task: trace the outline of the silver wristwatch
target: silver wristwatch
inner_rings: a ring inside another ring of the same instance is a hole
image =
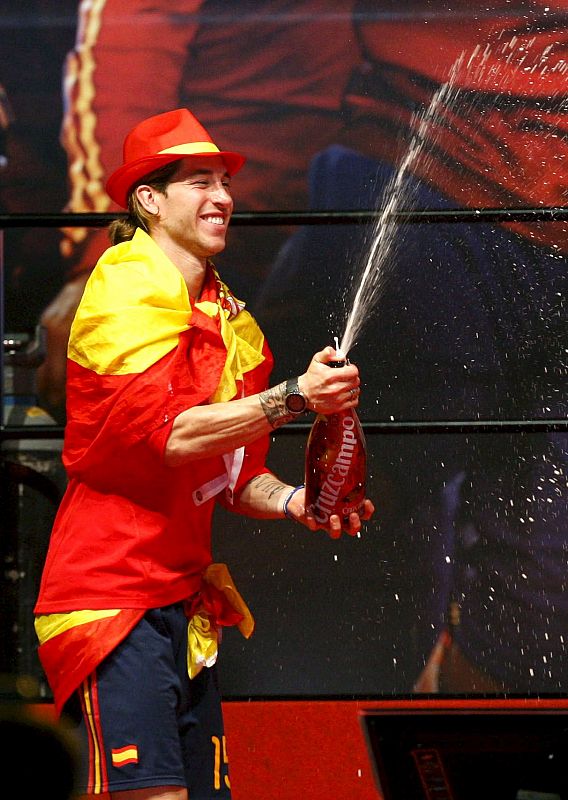
[[[286,385],[284,402],[287,410],[290,414],[298,415],[307,410],[307,397],[300,391],[297,377],[286,380]]]

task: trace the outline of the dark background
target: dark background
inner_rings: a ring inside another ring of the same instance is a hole
[[[553,420],[566,418],[566,260],[551,244],[495,223],[422,223],[399,226],[384,292],[371,310],[350,356],[360,367],[363,385],[360,414],[367,427],[369,494],[378,510],[359,538],[334,542],[285,522],[256,522],[219,511],[215,532],[215,559],[227,562],[258,623],[255,635],[245,643],[234,629],[226,632],[221,664],[224,692],[230,696],[363,696],[410,692],[454,603],[461,609],[460,625],[453,632],[469,659],[514,693],[562,693],[568,676],[563,637],[566,626],[566,433],[548,432],[431,432],[420,423]],[[453,19],[445,4],[337,3],[276,4],[272,20],[265,5],[245,1],[230,13],[217,3],[204,3],[199,13],[201,31],[191,44],[194,84],[186,68],[180,99],[224,134],[226,144],[251,153],[250,176],[236,192],[237,210],[375,210],[398,163],[389,142],[399,141],[399,155],[408,143],[408,113],[435,90],[434,70],[398,69],[368,59],[355,21],[378,22],[391,12],[429,25],[438,13]],[[342,333],[350,303],[350,285],[357,284],[373,230],[360,225],[236,226],[226,253],[217,261],[224,278],[249,304],[267,334],[276,358],[274,383],[304,369],[312,353]],[[61,212],[69,199],[68,159],[59,139],[64,110],[61,75],[77,31],[77,3],[2,2],[0,76],[13,115],[4,145],[9,164],[0,174],[0,206],[3,214]],[[55,505],[40,487],[7,471],[4,482],[2,536],[5,570],[2,611],[7,637],[6,668],[35,671],[33,634],[27,622]],[[60,255],[61,232],[39,227],[4,231],[3,287],[4,331],[33,334],[41,313],[79,264]],[[345,81],[314,122],[305,35],[294,52],[282,50],[300,24],[335,35]],[[269,466],[294,485],[302,480],[307,423],[275,434]],[[407,203],[422,209],[450,210],[469,203],[423,175],[413,175]],[[262,103],[255,93],[254,75],[233,86],[230,59],[245,66],[255,59],[266,85],[305,86]],[[4,448],[4,461],[20,461],[62,486],[57,452],[46,455],[26,440],[18,458]],[[536,184],[531,205],[548,204],[544,176],[561,171],[562,162],[552,136],[540,193]],[[275,157],[275,173],[261,159],[287,137],[296,149],[293,163]],[[379,109],[355,125],[349,91]],[[121,78],[117,78],[116,107],[106,111],[123,140]],[[375,423],[417,422],[412,433],[372,428]],[[546,223],[548,241],[564,239],[564,223]],[[129,102],[129,114],[142,113],[145,97]],[[503,194],[501,206],[522,205],[523,198]],[[265,52],[256,54],[263,24],[268,35]],[[176,29],[193,21],[182,15],[170,21]],[[485,7],[467,11],[473,20],[483,18]],[[382,115],[386,97],[399,110]],[[400,47],[411,51],[413,27]],[[283,22],[283,33],[273,32],[274,19]],[[223,68],[207,75],[223,54]],[[548,28],[537,14],[537,30]]]

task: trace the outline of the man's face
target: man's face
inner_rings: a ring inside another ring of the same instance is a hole
[[[208,258],[224,250],[227,229],[233,209],[233,202],[230,192],[230,178],[221,157],[208,157],[204,158],[196,156],[183,159],[165,194],[158,194],[156,201],[159,207],[161,233],[166,235],[172,243],[200,259]]]

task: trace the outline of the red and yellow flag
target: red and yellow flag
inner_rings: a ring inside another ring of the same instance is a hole
[[[262,333],[252,316],[232,296],[211,267],[200,299],[194,303],[190,300],[185,282],[180,272],[147,234],[138,228],[132,240],[108,249],[91,275],[71,330],[68,352],[67,408],[68,417],[63,458],[70,475],[82,474],[102,464],[108,465],[108,449],[116,446],[117,440],[125,445],[134,444],[188,408],[203,402],[227,401],[240,394],[245,373],[251,373],[268,360],[259,376],[260,384],[266,380],[272,361]]]
[[[203,292],[196,302],[190,299],[182,274],[148,235],[138,229],[132,240],[108,249],[92,273],[73,324],[68,348],[67,419],[63,458],[70,480],[54,526],[36,608],[40,656],[55,697],[59,711],[70,694],[131,629],[147,609],[188,598],[201,588],[203,571],[212,563],[210,529],[214,496],[199,506],[192,499],[201,480],[217,485],[220,471],[226,475],[223,457],[203,458],[196,467],[165,468],[161,451],[176,415],[200,403],[221,402],[266,389],[273,358],[255,321],[209,266]],[[231,476],[233,493],[263,470],[269,437],[263,437],[247,447],[238,463],[241,471]]]

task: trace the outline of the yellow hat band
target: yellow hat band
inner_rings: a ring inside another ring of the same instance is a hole
[[[177,154],[186,155],[206,153],[216,153],[220,152],[218,147],[211,142],[192,142],[190,143],[182,144],[161,150],[158,154]]]

